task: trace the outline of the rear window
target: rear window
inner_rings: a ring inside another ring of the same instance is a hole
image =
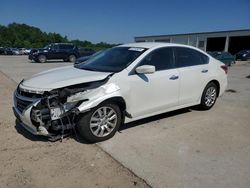
[[[177,67],[183,67],[199,65],[207,64],[209,60],[209,58],[204,54],[196,50],[188,48],[182,47],[176,47],[175,50],[175,56]]]
[[[63,49],[73,49],[75,47],[72,45],[62,44],[58,46],[60,47],[58,48]]]

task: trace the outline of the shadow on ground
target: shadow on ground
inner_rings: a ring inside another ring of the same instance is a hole
[[[26,130],[23,126],[19,124],[17,120],[16,120],[15,124],[15,128],[17,132],[27,139],[32,140],[30,141],[47,142],[58,142],[63,141],[60,139],[55,141],[51,141],[47,138],[49,137],[44,136],[34,135]],[[74,131],[73,130],[71,135],[70,133],[69,135],[64,137],[63,140],[65,140],[72,138],[73,139],[83,144],[92,144],[83,139]]]
[[[122,125],[119,129],[119,131],[121,131],[131,128],[143,125],[144,124],[163,119],[176,116],[182,114],[187,113],[192,111],[193,110],[197,110],[198,112],[199,108],[195,106],[194,108],[193,106],[191,111],[191,108],[186,108],[169,112],[153,116],[139,120],[129,123]]]
[[[197,111],[201,110],[196,106],[191,108],[186,108],[169,112],[153,116],[139,120],[129,123],[123,125],[119,128],[118,132],[124,131],[127,129],[139,126],[141,126],[148,123],[171,117],[178,116],[178,115],[190,112],[193,110],[197,110]],[[34,135],[29,132],[18,123],[18,121],[16,121],[16,123],[15,128],[18,133],[22,135],[27,139],[31,140],[32,141],[46,142],[50,142],[47,137],[43,136]],[[92,144],[88,142],[80,137],[76,132],[77,131],[72,131],[72,134],[65,138],[63,139],[67,139],[72,138],[78,142],[82,143],[83,144]],[[56,141],[60,141],[60,138],[59,140]]]
[[[16,120],[15,124],[15,128],[17,132],[26,138],[32,141],[40,141],[47,142],[48,140],[46,137],[34,135],[29,132],[19,124],[17,120]]]

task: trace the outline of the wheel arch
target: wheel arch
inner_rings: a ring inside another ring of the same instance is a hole
[[[121,114],[121,120],[122,124],[124,123],[125,119],[126,116],[130,118],[131,118],[131,116],[126,110],[126,103],[123,97],[119,96],[114,96],[116,97],[112,97],[105,100],[99,104],[100,106],[100,104],[109,103],[115,104],[120,108]]]
[[[126,111],[126,103],[123,97],[119,96],[114,96],[116,97],[112,97],[105,100],[100,103],[101,104],[106,103],[110,103],[117,104],[121,111],[122,112]]]
[[[220,92],[220,84],[218,80],[212,79],[214,80],[209,81],[206,86],[210,83],[214,83],[216,86],[218,90],[217,94],[217,98],[219,96]]]

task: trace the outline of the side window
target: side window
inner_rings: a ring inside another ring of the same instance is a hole
[[[68,50],[73,48],[73,45],[61,44],[59,45],[58,45],[61,50]]]
[[[64,46],[65,45],[60,44],[62,45],[58,45],[59,49],[61,50],[65,49]]]
[[[184,67],[198,65],[207,64],[209,59],[208,58],[205,54],[200,53],[200,52],[189,48],[181,47],[176,47],[175,50],[175,56],[177,67]]]
[[[155,66],[157,72],[158,71],[163,70],[170,69],[174,67],[173,54],[173,49],[169,47],[165,48],[163,48],[157,49],[146,56],[139,64],[139,66],[144,65],[151,65]]]
[[[56,50],[60,49],[59,45],[53,45],[52,49],[53,48],[55,50]]]
[[[66,45],[66,49],[70,49],[69,50],[74,48],[74,46],[72,45]]]
[[[61,44],[60,47],[60,49],[65,50],[68,48],[67,45]]]

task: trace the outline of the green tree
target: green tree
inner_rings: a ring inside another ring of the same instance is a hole
[[[0,46],[5,47],[18,47],[35,48],[39,48],[43,47],[48,44],[53,43],[65,43],[70,42],[80,47],[86,47],[98,50],[115,46],[115,44],[109,44],[102,42],[95,44],[91,43],[90,41],[84,40],[85,41],[77,40],[71,40],[73,41],[68,40],[67,36],[61,36],[60,34],[56,33],[49,32],[49,33],[41,31],[39,28],[27,25],[28,24],[19,24],[14,22],[6,26],[0,25]]]

